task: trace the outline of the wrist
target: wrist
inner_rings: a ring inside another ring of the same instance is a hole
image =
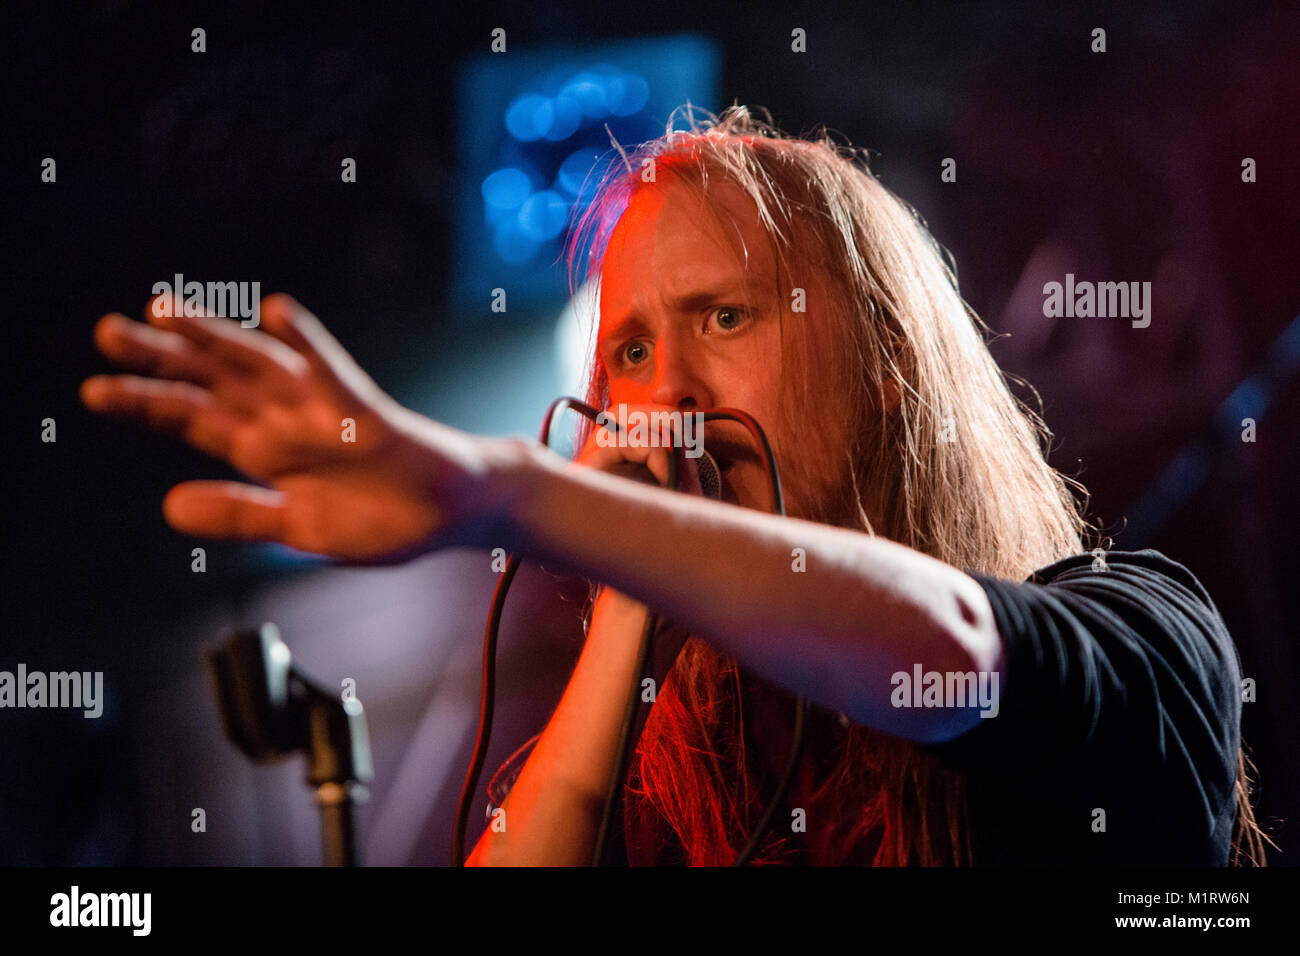
[[[524,439],[509,438],[505,439],[483,439],[483,466],[476,478],[477,486],[471,496],[478,506],[468,546],[503,549],[512,554],[530,551],[532,524],[544,484],[553,471],[553,463],[546,461],[547,457],[559,459],[555,454]]]

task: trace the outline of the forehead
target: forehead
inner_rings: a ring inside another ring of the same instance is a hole
[[[706,194],[673,181],[636,191],[614,229],[606,250],[601,275],[601,322],[635,308],[705,290],[728,280],[753,285],[768,285],[775,280],[777,264],[767,232],[761,224],[755,203],[736,185],[723,182],[710,183]]]

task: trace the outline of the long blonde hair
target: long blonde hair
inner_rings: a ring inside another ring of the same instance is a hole
[[[716,117],[688,112],[689,126],[642,145],[606,174],[569,240],[571,285],[599,273],[610,232],[634,191],[646,186],[645,170],[705,195],[712,181],[736,185],[752,200],[777,255],[778,271],[791,280],[818,268],[829,284],[837,342],[793,335],[796,351],[780,384],[793,422],[813,409],[810,369],[841,383],[854,418],[844,464],[848,496],[804,517],[884,536],[961,569],[1014,580],[1083,549],[1082,487],[1047,465],[1044,448],[1050,436],[1039,415],[1015,397],[984,343],[985,328],[959,294],[954,272],[916,213],[877,182],[858,152],[837,144],[824,132],[812,140],[788,137],[746,108],[735,105]],[[745,738],[746,707],[764,695],[789,700],[782,692],[745,674],[735,662],[692,637],[659,694],[637,750],[628,795],[631,816],[664,843],[674,833],[691,864],[726,864],[735,858],[761,813],[762,793]],[[814,805],[818,819],[838,821],[822,863],[963,864],[971,862],[964,778],[912,744],[866,728],[844,725],[819,713],[809,732],[822,748]],[[608,381],[600,362],[593,360],[587,399],[598,408],[608,405]],[[756,859],[773,863],[792,851],[787,841],[773,834]],[[871,486],[873,507],[865,508],[861,489]],[[788,456],[781,470],[803,466]]]

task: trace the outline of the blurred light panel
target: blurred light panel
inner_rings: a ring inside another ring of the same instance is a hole
[[[662,134],[671,112],[686,103],[716,111],[720,56],[711,40],[689,35],[624,41],[584,49],[552,48],[485,55],[469,63],[461,75],[458,112],[462,148],[457,201],[453,299],[456,314],[467,324],[506,320],[490,309],[492,289],[505,288],[509,314],[516,320],[551,319],[567,297],[567,275],[561,256],[569,227],[589,199],[600,170],[617,156],[610,143],[610,133],[626,148]]]

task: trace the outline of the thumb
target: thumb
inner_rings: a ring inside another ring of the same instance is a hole
[[[188,481],[173,487],[165,497],[163,505],[164,517],[173,528],[187,534],[218,539],[249,541],[282,541],[285,512],[284,496],[281,492],[241,483],[220,481]]]

